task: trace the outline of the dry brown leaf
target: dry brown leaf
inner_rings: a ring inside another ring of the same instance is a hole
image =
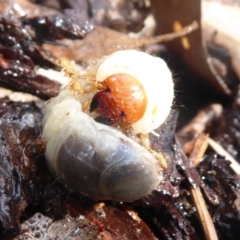
[[[55,58],[59,58],[64,57],[72,60],[86,62],[88,63],[98,59],[105,55],[108,55],[118,50],[136,48],[151,44],[153,43],[169,41],[179,37],[184,36],[189,33],[190,33],[198,28],[198,24],[194,22],[179,31],[174,33],[170,33],[154,37],[138,38],[133,38],[123,33],[117,32],[117,31],[102,27],[98,27],[91,32],[82,40],[77,40],[73,41],[69,40],[64,40],[60,42],[64,44],[69,47],[54,46],[45,44],[44,46],[45,50],[51,51]]]
[[[207,53],[206,47],[202,37],[202,32],[200,28],[192,34],[184,38],[180,38],[170,42],[166,44],[168,48],[171,52],[177,56],[184,62],[194,71],[217,90],[222,93],[229,95],[231,94],[231,91],[214,67],[210,58]],[[158,33],[163,34],[170,31],[177,30],[195,20],[201,25],[201,1],[199,0],[192,1],[184,0],[162,0],[160,1],[156,0],[152,0],[152,9],[156,19],[157,25]]]

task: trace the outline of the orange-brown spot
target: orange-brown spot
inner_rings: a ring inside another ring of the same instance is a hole
[[[109,105],[113,114],[119,114],[119,108],[122,116],[116,116],[117,118],[122,117],[121,120],[130,124],[134,123],[143,117],[145,111],[147,106],[147,95],[141,83],[137,79],[130,75],[126,74],[119,74],[121,73],[112,75],[105,79],[102,83],[101,90],[109,92],[111,94],[113,101]]]
[[[181,39],[181,43],[185,50],[186,48],[186,50],[190,49],[191,46],[189,41],[187,37],[185,36],[184,36],[179,39]],[[176,32],[181,31],[183,27],[181,23],[179,21],[175,21],[173,24],[173,30]]]

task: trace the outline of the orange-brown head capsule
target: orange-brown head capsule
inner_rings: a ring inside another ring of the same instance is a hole
[[[99,86],[100,91],[94,96],[90,107],[90,111],[97,110],[102,118],[111,124],[122,122],[130,125],[142,118],[145,112],[147,105],[147,95],[140,81],[128,74],[122,73],[117,73],[119,74],[114,74],[108,77],[103,81],[101,83],[100,88]]]

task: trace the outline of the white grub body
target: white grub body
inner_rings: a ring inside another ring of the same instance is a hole
[[[44,127],[43,136],[47,143],[46,150],[46,157],[49,165],[53,173],[63,182],[73,189],[86,194],[94,199],[124,201],[132,201],[150,194],[154,188],[158,185],[162,178],[161,168],[155,157],[148,151],[140,145],[117,130],[96,122],[88,115],[82,111],[82,106],[77,95],[67,88],[62,90],[58,96],[47,102],[45,117],[43,123]]]
[[[162,179],[162,169],[158,160],[145,148],[119,131],[111,127],[96,122],[85,107],[83,112],[83,105],[92,99],[93,95],[98,91],[96,82],[88,80],[86,73],[86,79],[80,79],[82,87],[89,85],[92,86],[93,91],[86,91],[79,93],[71,88],[71,82],[67,88],[62,89],[58,96],[47,102],[46,107],[46,113],[43,122],[43,138],[47,141],[46,150],[46,158],[52,172],[63,182],[73,189],[86,194],[95,199],[103,200],[132,201],[148,195],[157,187]],[[113,74],[124,73],[131,75],[140,81],[144,88],[147,94],[147,105],[146,110],[142,118],[130,126],[135,137],[137,133],[148,133],[153,131],[163,123],[169,114],[171,109],[174,94],[173,91],[173,83],[171,73],[166,64],[163,60],[145,53],[134,50],[124,50],[113,53],[109,56],[105,57],[95,66],[88,69],[91,76],[95,76],[95,81],[100,82]]]
[[[174,84],[172,78],[172,74],[165,62],[161,58],[152,56],[149,54],[140,51],[134,50],[122,50],[114,53],[102,59],[98,65],[96,72],[96,80],[100,82],[105,80],[108,76],[119,73],[125,73],[133,76],[140,81],[144,88],[146,92],[148,97],[147,108],[142,118],[136,122],[132,124],[132,128],[134,133],[147,133],[151,132],[160,126],[166,119],[169,114],[171,109],[174,96]]]

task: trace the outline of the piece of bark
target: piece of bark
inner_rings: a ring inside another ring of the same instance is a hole
[[[0,151],[1,166],[0,170],[1,182],[0,188],[1,188],[0,214],[1,230],[2,232],[9,231],[15,231],[19,230],[19,221],[22,213],[29,203],[36,204],[39,202],[37,190],[39,188],[35,185],[37,180],[36,174],[38,171],[36,164],[32,159],[38,156],[40,153],[37,147],[37,139],[40,135],[41,131],[41,112],[39,108],[35,106],[35,104],[30,102],[28,103],[15,103],[6,98],[0,100],[1,107],[0,114],[1,121],[0,122],[1,127],[0,136],[1,134]],[[29,177],[33,183],[28,185]]]
[[[45,216],[40,213],[36,213],[36,214],[26,221],[21,225],[21,232],[17,236],[12,239],[17,240],[26,240],[39,239],[43,240],[60,239],[67,239],[71,240],[80,239],[88,240],[97,239],[100,237],[97,230],[93,225],[89,224],[89,221],[83,216],[79,216],[78,218],[74,218],[70,216],[66,215],[64,219],[58,221],[54,221],[50,218]]]

